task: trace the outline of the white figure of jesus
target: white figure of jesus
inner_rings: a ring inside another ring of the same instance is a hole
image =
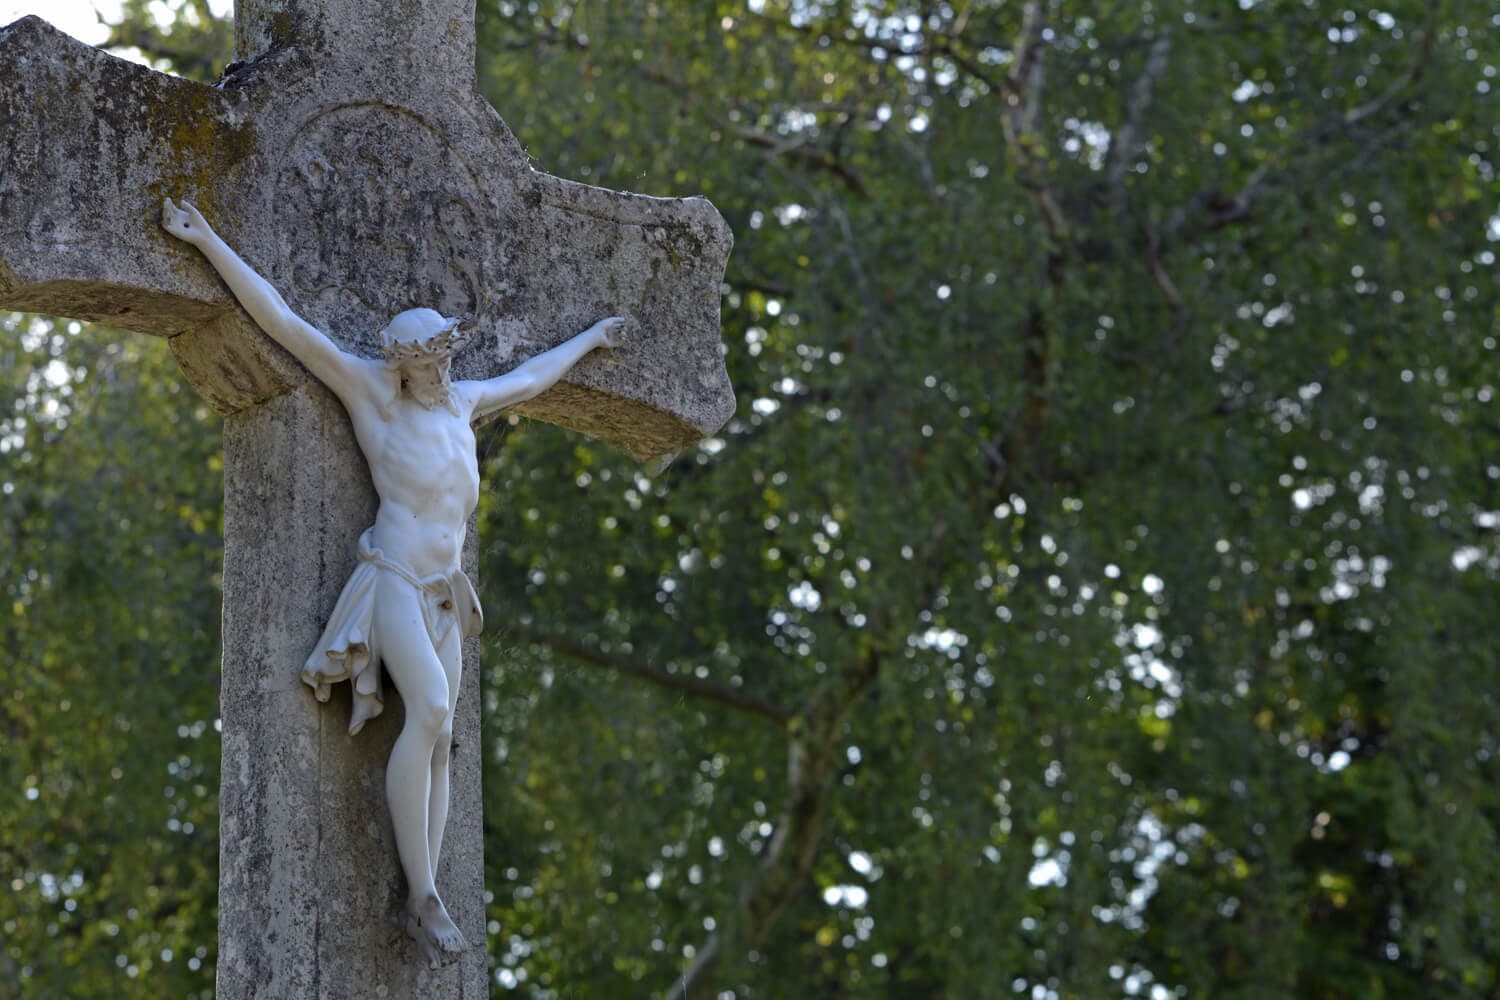
[[[411,309],[396,316],[381,332],[385,362],[353,356],[291,311],[278,292],[253,270],[213,231],[193,204],[164,201],[162,224],[168,232],[201,250],[251,317],[339,398],[348,413],[380,499],[375,522],[360,541],[360,565],[346,585],[323,636],[303,671],[303,679],[326,701],[331,683],[350,679],[355,692],[351,735],[380,710],[380,665],[383,661],[405,703],[405,722],[387,764],[386,789],[400,862],[409,883],[404,925],[431,966],[439,965],[444,952],[460,952],[466,942],[438,896],[434,882],[449,803],[449,756],[461,671],[461,639],[483,625],[476,596],[460,565],[468,518],[478,502],[479,480],[473,422],[489,413],[523,402],[548,389],[592,349],[615,346],[624,319],[611,317],[501,376],[483,381],[450,381],[451,352],[462,339],[457,322],[429,309]]]

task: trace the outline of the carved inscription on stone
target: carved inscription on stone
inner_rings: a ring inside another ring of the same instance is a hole
[[[297,132],[277,171],[276,228],[285,235],[287,272],[278,276],[288,288],[290,302],[314,324],[329,331],[372,332],[398,311],[427,306],[447,315],[466,315],[482,322],[494,312],[486,279],[486,254],[500,228],[476,178],[444,137],[413,114],[385,105],[361,104],[339,107],[314,117]]]

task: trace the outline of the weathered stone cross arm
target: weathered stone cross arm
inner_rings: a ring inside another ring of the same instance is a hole
[[[218,90],[146,70],[76,41],[34,16],[0,28],[0,306],[96,321],[162,336],[178,336],[213,320],[225,311],[224,298],[209,275],[181,267],[180,255],[150,227],[148,201],[166,183],[200,182],[213,212],[218,198],[209,183],[242,146],[232,126],[234,100]]]
[[[642,458],[670,452],[715,431],[734,410],[719,338],[718,296],[732,236],[716,211],[703,199],[652,199],[572,183],[531,170],[520,146],[474,88],[472,0],[387,5],[369,2],[254,0],[238,4],[236,67],[217,88],[174,78],[116,59],[29,17],[0,30],[0,308],[64,315],[167,337],[191,382],[223,414],[241,412],[308,381],[306,372],[253,327],[203,261],[156,226],[163,195],[192,199],[243,257],[276,285],[295,309],[354,353],[375,357],[374,333],[393,313],[417,304],[474,318],[479,335],[454,364],[455,377],[487,379],[610,314],[631,319],[624,348],[587,362],[520,412],[589,433]]]

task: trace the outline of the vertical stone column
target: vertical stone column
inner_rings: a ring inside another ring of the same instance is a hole
[[[341,405],[323,389],[309,386],[228,417],[225,428],[225,527],[222,707],[223,751],[218,994],[221,998],[482,998],[487,996],[480,778],[481,758],[477,640],[467,641],[452,761],[452,796],[437,885],[471,947],[439,971],[429,971],[394,919],[405,896],[384,789],[385,764],[404,717],[394,685],[385,684],[386,710],[356,737],[348,736],[349,686],[339,684],[330,703],[319,704],[299,674],[355,562],[357,538],[373,520],[376,502],[366,466]],[[471,523],[464,567],[472,573],[475,532]]]

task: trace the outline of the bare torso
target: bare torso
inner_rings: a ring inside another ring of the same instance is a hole
[[[442,405],[429,409],[403,392],[381,412],[370,406],[350,408],[356,435],[368,463],[379,502],[372,541],[387,557],[404,564],[420,577],[448,572],[459,567],[468,519],[477,505],[479,486],[475,436],[468,418],[468,406],[460,405],[458,415]]]

